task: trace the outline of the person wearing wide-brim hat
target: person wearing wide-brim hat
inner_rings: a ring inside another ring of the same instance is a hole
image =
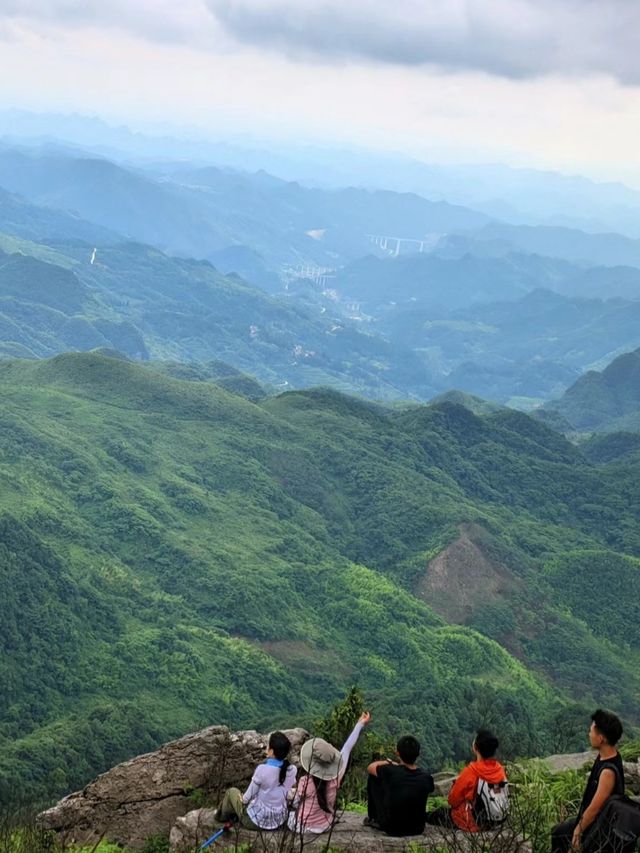
[[[298,784],[293,801],[294,810],[289,816],[289,828],[297,832],[322,833],[330,828],[334,819],[337,793],[347,768],[350,755],[364,726],[371,720],[370,712],[363,712],[343,747],[339,750],[322,738],[311,738],[301,747],[300,762],[305,774]]]

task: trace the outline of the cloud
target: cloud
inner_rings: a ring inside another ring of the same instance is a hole
[[[449,71],[479,71],[502,77],[516,79],[558,74],[574,75],[609,74],[624,83],[640,84],[640,61],[637,50],[637,35],[640,30],[640,2],[636,0],[392,0],[212,0],[205,1],[219,24],[240,42],[279,51],[294,59],[359,60],[407,66],[430,65]]]
[[[20,22],[41,32],[51,27],[66,29],[76,29],[88,26],[113,29],[145,38],[149,41],[201,45],[204,35],[213,29],[213,21],[200,0],[182,0],[179,4],[171,0],[88,0],[0,0],[0,25],[7,22]]]
[[[640,84],[640,60],[636,45],[640,24],[640,0],[179,0],[0,0],[0,37],[10,38],[13,23],[40,32],[87,27],[115,29],[155,42],[179,44],[219,52],[227,48],[225,35],[238,43],[275,52],[294,60],[331,62],[352,61],[409,67],[430,66],[444,71],[481,72],[511,80],[561,74],[578,77],[591,74],[606,74],[625,84]]]

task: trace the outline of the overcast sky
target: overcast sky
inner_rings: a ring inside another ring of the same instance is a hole
[[[613,176],[639,171],[637,152],[640,135],[640,2],[634,0],[269,0],[0,0],[0,105],[50,111],[77,110],[139,125],[154,121],[201,127],[211,132],[252,131],[256,134],[355,143],[407,152],[427,159],[501,161]]]

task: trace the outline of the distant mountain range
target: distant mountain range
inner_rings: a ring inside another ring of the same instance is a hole
[[[363,326],[415,350],[443,387],[454,388],[501,402],[520,397],[544,399],[559,394],[587,368],[604,365],[622,351],[640,346],[640,270],[625,267],[584,269],[566,261],[522,254],[495,258],[470,255],[448,259],[426,254],[389,259],[365,258],[347,266],[332,280],[347,307],[355,299],[363,316]],[[603,294],[606,298],[584,298],[595,293]]]
[[[0,353],[38,358],[70,349],[116,348],[130,357],[205,363],[218,359],[276,388],[325,384],[382,399],[427,399],[450,388],[527,408],[561,393],[587,369],[600,368],[617,355],[640,345],[640,242],[615,234],[594,234],[563,228],[518,226],[494,222],[472,210],[387,191],[312,189],[260,172],[252,174],[177,162],[130,167],[62,148],[19,148],[3,145],[0,150],[0,208],[0,330]]]
[[[640,267],[640,239],[633,239],[614,233],[589,233],[576,229],[561,227],[516,225],[503,223],[491,223],[467,235],[455,235],[443,238],[438,245],[438,252],[450,256],[459,256],[470,252],[495,256],[502,256],[516,252],[562,259],[587,266],[625,266]]]
[[[597,181],[578,175],[496,164],[449,164],[417,161],[406,156],[353,146],[313,145],[289,141],[246,137],[206,139],[200,130],[173,129],[168,125],[143,132],[109,124],[94,116],[39,114],[14,109],[0,111],[0,134],[10,137],[13,143],[47,144],[61,149],[60,139],[71,150],[97,153],[110,159],[134,162],[144,169],[160,162],[211,164],[246,171],[265,170],[289,180],[335,189],[351,185],[402,192],[415,192],[431,200],[444,200],[482,212],[491,218],[518,224],[564,226],[591,232],[616,232],[635,238],[640,238],[640,191],[622,183]],[[442,160],[442,151],[437,151],[432,160]]]
[[[421,239],[428,233],[480,227],[490,221],[486,215],[442,202],[431,202],[417,195],[355,189],[333,191],[310,189],[260,173],[254,175],[213,168],[152,173],[126,168],[107,160],[46,151],[0,147],[0,186],[37,204],[72,212],[103,227],[171,253],[208,259],[221,250],[240,244],[258,252],[272,269],[280,270],[284,265],[309,264],[334,266],[364,254],[372,245],[367,234]]]
[[[0,232],[38,242],[54,242],[58,240],[79,240],[92,243],[105,243],[123,239],[120,234],[83,219],[75,213],[39,206],[29,202],[23,197],[10,192],[0,187]]]
[[[316,384],[331,384],[383,399],[432,396],[436,389],[418,356],[409,349],[378,336],[367,334],[335,313],[312,313],[290,301],[274,297],[236,277],[224,277],[207,262],[171,258],[148,246],[124,242],[92,249],[91,244],[56,242],[55,247],[3,238],[13,253],[0,253],[0,354],[24,357],[45,357],[59,352],[106,347],[116,349],[135,359],[166,359],[203,364],[217,358],[276,387],[300,387]]]

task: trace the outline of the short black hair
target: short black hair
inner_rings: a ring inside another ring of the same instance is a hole
[[[479,729],[474,740],[475,747],[480,754],[482,758],[487,759],[492,758],[498,750],[499,744],[498,738],[486,729]]]
[[[602,709],[598,709],[591,715],[591,719],[599,733],[605,738],[609,745],[614,746],[620,739],[623,733],[623,727],[619,718],[611,712]]]
[[[414,764],[420,753],[420,743],[416,738],[410,735],[405,735],[400,738],[397,743],[397,751],[402,761],[408,764]]]

